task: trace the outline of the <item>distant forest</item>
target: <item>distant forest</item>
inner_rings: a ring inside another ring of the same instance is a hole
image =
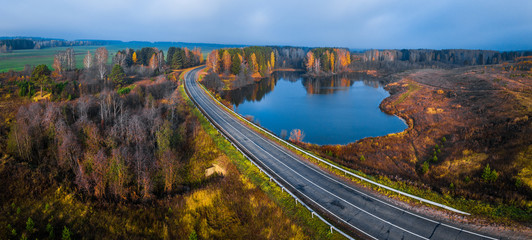
[[[0,53],[9,52],[13,50],[36,49],[55,47],[83,46],[102,45],[109,43],[109,41],[95,40],[80,40],[70,41],[58,39],[36,39],[30,38],[22,39],[18,38],[16,39],[4,39],[0,40]]]
[[[502,52],[487,50],[469,50],[459,49],[441,50],[419,49],[387,50],[370,50],[354,53],[345,48],[314,48],[250,46],[252,47],[215,49],[208,54],[206,64],[210,72],[203,80],[203,84],[216,92],[224,88],[225,84],[221,79],[228,79],[230,83],[229,88],[236,89],[253,82],[253,79],[268,77],[276,70],[293,69],[305,71],[306,75],[316,77],[370,70],[378,70],[385,73],[424,68],[450,68],[475,65],[498,64],[506,62],[513,62],[523,57],[532,56],[532,51],[522,51]]]

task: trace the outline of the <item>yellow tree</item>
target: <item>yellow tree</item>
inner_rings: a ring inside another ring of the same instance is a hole
[[[222,58],[224,67],[224,70],[226,73],[230,72],[232,63],[230,54],[229,53],[227,50],[224,50]]]
[[[133,52],[132,56],[132,60],[134,64],[136,64],[138,59],[137,60],[137,56],[136,52]]]
[[[272,50],[270,59],[271,63],[271,67],[272,69],[275,68],[275,55],[273,51]]]
[[[335,67],[335,54],[333,53],[331,53],[329,59],[330,57],[331,72],[334,73]]]
[[[157,68],[158,68],[157,54],[154,53],[150,59],[149,62],[149,67],[153,70]]]
[[[250,57],[251,61],[251,65],[253,73],[259,72],[258,71],[258,64],[255,53],[252,53]]]
[[[306,63],[307,71],[311,72],[314,64],[314,59],[315,61],[314,55],[312,51],[309,51],[307,54],[307,61]]]

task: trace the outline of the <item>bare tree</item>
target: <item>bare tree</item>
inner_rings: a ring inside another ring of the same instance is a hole
[[[107,166],[107,162],[108,160],[104,150],[100,149],[94,156],[92,153],[86,152],[86,158],[92,159],[93,166],[93,170],[91,173],[91,178],[94,183],[94,195],[97,197],[102,197],[105,193],[106,184]]]
[[[84,63],[85,69],[91,69],[93,66],[94,59],[93,58],[90,52],[91,51],[87,51],[87,54],[84,59]]]
[[[112,61],[113,65],[117,64],[124,68],[126,67],[126,54],[120,51],[118,51],[115,56],[114,56]]]
[[[72,70],[76,68],[76,64],[75,60],[74,51],[72,48],[68,48],[64,51],[61,51],[54,55],[54,58],[53,67],[58,73],[62,74],[64,72],[62,71],[67,71]]]
[[[98,75],[100,80],[105,80],[105,78],[107,71],[108,52],[106,48],[105,47],[101,47],[96,50],[94,58],[95,58],[95,65],[97,69]]]

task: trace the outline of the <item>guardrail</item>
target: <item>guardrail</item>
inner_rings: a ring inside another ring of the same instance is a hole
[[[318,157],[313,154],[306,151],[282,139],[252,122],[244,118],[240,118],[243,120],[259,129],[263,132],[290,146],[322,163],[326,164],[331,167],[351,176],[355,177],[361,180],[372,184],[385,189],[407,197],[435,206],[457,213],[465,215],[470,215],[469,213],[450,207],[446,205],[416,196],[390,187],[366,178],[350,171],[348,171],[336,165],[322,159]],[[201,85],[200,86],[209,96],[222,106],[228,111],[238,115],[238,114],[224,105],[220,102],[207,90]]]
[[[267,171],[265,171],[257,162],[259,161],[252,155],[254,154],[249,153],[234,139],[209,116],[207,115],[205,111],[191,96],[186,87],[186,83],[184,83],[185,91],[189,97],[198,108],[202,114],[209,122],[218,132],[222,136],[246,158],[263,173],[272,181],[272,180],[280,187],[282,191],[285,191],[291,196],[295,199],[295,204],[299,203],[309,210],[312,215],[312,217],[316,216],[326,224],[330,226],[331,234],[334,230],[339,233],[348,239],[355,239],[350,236],[330,223],[323,217],[306,204],[287,188]],[[187,73],[184,77],[186,82],[187,77],[190,72],[187,72]]]

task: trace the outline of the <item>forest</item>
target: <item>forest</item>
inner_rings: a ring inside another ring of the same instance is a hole
[[[165,59],[163,52],[155,48],[127,49],[119,51],[109,63],[108,51],[103,47],[84,56],[84,69],[76,69],[73,49],[67,49],[56,54],[53,66],[40,65],[17,72],[0,73],[1,108],[0,119],[0,150],[2,154],[0,168],[0,236],[13,239],[142,238],[200,239],[223,238],[306,238],[313,236],[321,238],[337,238],[337,234],[329,234],[328,227],[318,220],[305,220],[310,214],[302,215],[302,207],[294,207],[290,196],[262,182],[260,189],[254,185],[259,181],[269,182],[250,173],[244,159],[236,161],[236,151],[214,140],[214,130],[202,119],[182,90],[183,69],[199,65],[203,61],[200,49],[170,48]],[[213,174],[207,174],[206,169],[215,169]]]
[[[7,38],[3,37],[5,38],[0,38],[0,53],[12,52],[14,50],[33,49],[37,49],[59,47],[86,46],[94,46],[103,45],[107,43],[114,42],[112,41],[90,40],[79,40],[69,41],[61,39],[32,38],[30,37],[21,38],[17,37],[13,38]]]

